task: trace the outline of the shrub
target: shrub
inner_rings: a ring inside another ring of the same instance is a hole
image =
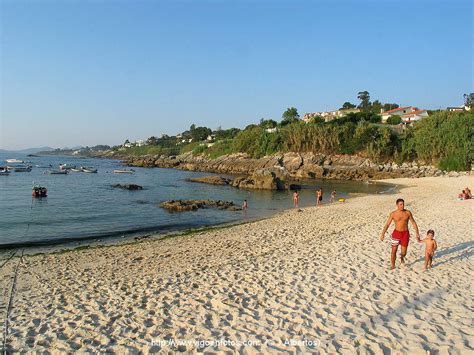
[[[387,118],[387,124],[393,125],[397,125],[401,123],[402,122],[402,118],[398,115],[393,115]]]

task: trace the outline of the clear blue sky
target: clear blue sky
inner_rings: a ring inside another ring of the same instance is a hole
[[[436,108],[462,104],[462,94],[473,91],[473,10],[471,1],[374,1],[293,1],[239,1],[225,0],[151,1],[69,0],[45,1],[1,0],[1,105],[0,148],[11,149],[48,145],[54,147],[122,143],[126,138],[134,140],[164,133],[175,134],[186,129],[193,123],[214,128],[243,127],[264,117],[279,120],[286,107],[295,106],[300,113],[336,109],[345,101],[357,102],[357,91],[368,90],[372,99],[429,108]]]

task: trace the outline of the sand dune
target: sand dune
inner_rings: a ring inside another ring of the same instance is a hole
[[[474,177],[396,179],[389,182],[405,185],[400,194],[357,197],[344,203],[288,211],[267,220],[165,240],[24,257],[20,265],[7,339],[7,349],[18,351],[38,350],[79,351],[198,351],[262,352],[311,351],[352,353],[356,351],[380,353],[391,351],[417,353],[432,351],[459,353],[472,352],[474,338],[472,292],[474,240],[473,227],[474,200],[457,201],[457,192],[466,185],[474,187]],[[423,248],[412,239],[406,265],[389,271],[389,238],[380,243],[379,236],[388,213],[395,208],[394,200],[400,196],[405,198],[407,208],[412,210],[423,237],[427,229],[435,229],[439,248],[430,271],[423,272]],[[13,258],[0,269],[1,306],[6,305],[12,276],[18,258]]]

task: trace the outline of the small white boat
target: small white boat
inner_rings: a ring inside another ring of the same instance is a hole
[[[83,172],[83,171],[80,167],[79,169],[77,168],[71,168],[70,170],[73,172]]]
[[[97,173],[98,170],[91,167],[81,167],[82,172],[89,173]]]
[[[136,171],[132,169],[119,169],[112,171],[117,174],[121,174],[126,173],[132,174]]]
[[[4,168],[2,169],[0,169],[0,175],[6,176],[10,174],[10,170],[9,172],[8,169]]]
[[[10,164],[23,164],[24,162],[24,161],[16,159],[6,159],[5,161]]]
[[[60,164],[59,166],[60,170],[69,170],[74,168],[75,170],[76,166],[75,165],[69,164],[65,163],[67,164]]]

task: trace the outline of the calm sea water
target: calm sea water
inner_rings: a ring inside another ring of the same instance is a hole
[[[0,176],[0,248],[24,245],[47,245],[92,238],[143,235],[153,232],[163,233],[219,224],[261,218],[292,207],[291,192],[247,191],[225,186],[216,186],[186,182],[187,178],[212,174],[157,168],[152,169],[136,168],[135,174],[114,174],[113,169],[123,168],[120,161],[114,160],[65,157],[29,157],[19,154],[0,154],[0,165],[4,165],[4,159],[14,158],[30,162],[33,166],[32,172],[13,172],[8,176]],[[204,209],[191,212],[171,213],[157,206],[160,202],[172,199],[218,199],[232,201],[240,205],[244,199],[248,200],[249,208],[246,213],[209,209]],[[347,197],[349,193],[381,193],[390,191],[394,186],[383,184],[368,184],[357,182],[345,182],[324,181],[312,183],[316,186],[322,186],[325,192],[324,200],[328,200],[330,191],[336,188],[339,197]],[[59,163],[68,163],[79,166],[90,166],[98,169],[98,174],[78,173],[71,172],[67,175],[49,175],[44,173],[49,169],[39,168],[35,166],[52,164],[57,170]],[[33,182],[48,187],[48,198],[32,199],[31,190]],[[314,188],[301,190],[300,206],[314,205]],[[110,185],[131,183],[143,186],[145,190],[131,191],[114,188]]]

